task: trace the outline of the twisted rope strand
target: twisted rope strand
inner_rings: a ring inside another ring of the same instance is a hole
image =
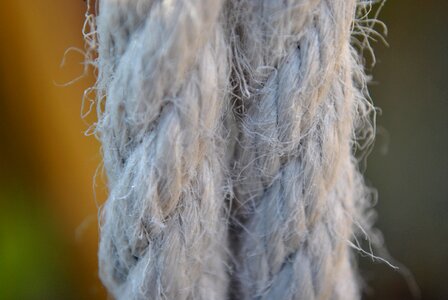
[[[97,128],[103,145],[104,161],[109,180],[110,196],[102,211],[101,241],[99,253],[101,278],[113,295],[120,299],[224,299],[227,282],[225,265],[226,232],[222,206],[223,198],[220,160],[222,150],[217,147],[221,129],[221,119],[224,103],[222,94],[228,81],[226,48],[221,27],[218,20],[221,5],[220,1],[166,1],[162,2],[144,1],[117,1],[101,1],[98,25],[100,40],[100,79],[108,98]]]

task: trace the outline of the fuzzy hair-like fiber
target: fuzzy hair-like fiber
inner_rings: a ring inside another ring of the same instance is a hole
[[[96,131],[101,141],[110,194],[101,211],[99,260],[101,280],[116,299],[194,299],[213,300],[236,299],[360,299],[360,287],[352,248],[358,248],[355,235],[369,231],[371,220],[367,217],[370,196],[359,170],[355,152],[370,143],[374,133],[373,110],[366,91],[366,78],[356,45],[366,46],[365,32],[369,33],[371,22],[366,15],[373,1],[335,0],[100,0],[94,27],[97,50],[98,81],[96,85],[99,115]]]

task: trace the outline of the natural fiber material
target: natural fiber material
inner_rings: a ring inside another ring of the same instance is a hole
[[[356,0],[290,0],[286,1],[254,0],[101,0],[97,19],[99,120],[96,129],[102,143],[110,195],[102,210],[99,259],[101,279],[116,299],[359,299],[357,276],[350,249],[358,227],[368,231],[369,221],[365,216],[367,193],[353,153],[360,138],[369,141],[373,130],[368,118],[373,107],[365,98],[365,77],[356,52],[351,45],[353,28],[361,28],[355,22]]]

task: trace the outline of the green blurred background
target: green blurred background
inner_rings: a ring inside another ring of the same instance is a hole
[[[99,145],[95,138],[83,135],[92,119],[82,120],[79,115],[83,91],[94,81],[88,76],[67,87],[59,87],[56,83],[68,82],[82,73],[82,56],[74,52],[69,53],[65,66],[61,68],[60,63],[66,49],[71,46],[83,48],[81,30],[84,19],[85,3],[81,0],[1,0],[0,17],[0,132],[2,139],[0,150],[0,299],[106,299],[106,294],[97,277],[97,205],[105,200],[104,180],[99,178],[95,187],[92,179],[100,164]],[[388,47],[380,43],[373,44],[378,61],[372,72],[374,79],[370,87],[373,101],[383,110],[377,121],[379,128],[375,147],[368,160],[367,178],[370,185],[376,187],[379,195],[377,225],[382,232],[390,254],[409,269],[420,287],[422,299],[448,299],[448,285],[445,277],[448,273],[448,98],[448,2],[444,0],[410,1],[388,0],[379,17],[389,26]],[[367,285],[364,299],[413,299],[403,275],[383,264],[360,258],[363,276]]]

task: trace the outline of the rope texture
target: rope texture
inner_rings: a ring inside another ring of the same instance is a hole
[[[98,39],[97,80],[99,119],[95,130],[101,141],[110,194],[101,211],[101,233],[99,255],[101,279],[114,297],[120,299],[359,299],[359,281],[351,249],[359,229],[369,230],[370,220],[366,215],[370,201],[354,153],[360,142],[371,140],[373,128],[370,118],[373,109],[366,93],[366,80],[358,53],[352,45],[359,5],[356,0],[100,0],[96,28]]]

